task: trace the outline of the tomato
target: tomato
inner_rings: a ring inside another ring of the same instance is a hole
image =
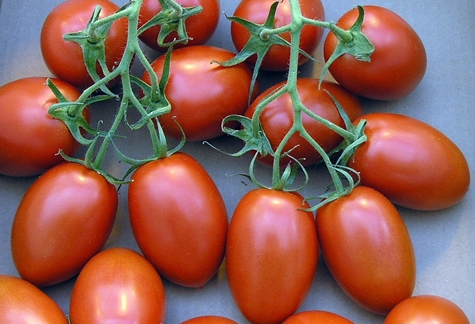
[[[344,123],[333,101],[326,91],[333,95],[352,121],[363,114],[363,110],[357,98],[334,82],[323,81],[319,90],[319,80],[308,78],[300,78],[297,82],[297,89],[302,103],[310,110],[321,117],[330,121],[343,128]],[[294,107],[290,95],[286,93],[270,103],[264,109],[260,117],[262,127],[274,151],[294,123]],[[343,139],[327,127],[306,114],[303,114],[302,121],[304,127],[315,140],[328,152],[337,146]],[[284,148],[284,152],[292,150],[290,154],[305,166],[317,163],[322,158],[311,145],[298,134],[294,134]],[[252,104],[246,112],[246,116],[251,118],[257,105],[268,95],[283,86],[286,82],[282,82],[264,91]],[[268,155],[258,160],[267,165],[272,165],[273,157]],[[284,157],[280,161],[281,165],[285,165],[290,162],[290,158]]]
[[[160,122],[166,134],[177,139],[181,139],[182,135],[180,128],[176,125],[177,121],[185,133],[187,141],[198,141],[211,139],[222,135],[221,122],[227,116],[233,114],[243,114],[247,108],[251,82],[252,72],[251,68],[244,63],[229,67],[223,67],[213,61],[223,62],[235,56],[232,52],[215,47],[203,45],[175,49],[172,54],[170,76],[165,93],[172,106],[171,113],[161,116]],[[165,56],[161,56],[151,64],[157,76],[161,77]],[[150,76],[146,72],[141,79],[150,84]]]
[[[47,171],[35,181],[27,191],[21,201],[14,217],[11,234],[11,245],[13,261],[21,277],[38,286],[52,285],[66,280],[77,274],[90,258],[100,250],[108,238],[114,224],[118,202],[117,192],[114,186],[108,182],[98,173],[80,164],[65,162]]]
[[[102,251],[93,257],[82,269],[73,287],[70,302],[70,318],[72,323],[79,324],[110,323],[164,323],[166,311],[166,299],[165,290],[161,278],[152,265],[140,254],[127,248],[115,247]]]
[[[361,177],[361,184],[371,187],[379,191],[395,204],[405,207],[420,210],[437,210],[452,206],[462,199],[468,190],[470,182],[470,172],[467,161],[458,147],[445,135],[433,127],[419,120],[403,115],[388,113],[373,113],[360,117],[368,121],[365,130],[368,140],[357,149],[347,165],[359,172]],[[356,119],[355,124],[360,121]]]
[[[337,314],[326,311],[314,310],[307,311],[303,311],[295,314],[291,316],[282,323],[285,324],[311,324],[315,323],[338,324],[353,324],[353,322]]]
[[[86,69],[81,48],[76,42],[63,40],[63,35],[84,30],[93,13],[96,6],[101,6],[102,10],[99,18],[101,18],[111,15],[120,9],[115,3],[108,0],[69,0],[63,2],[53,9],[45,19],[41,32],[40,40],[42,55],[47,67],[55,76],[80,88],[86,88],[94,83]],[[117,67],[122,57],[127,43],[128,23],[126,18],[122,18],[113,23],[107,35],[105,43],[105,48],[106,62],[110,72]],[[117,82],[111,82],[108,86],[112,86]],[[97,72],[101,75],[100,68],[98,67]]]
[[[203,45],[208,41],[214,33],[218,25],[220,16],[220,4],[219,0],[180,0],[176,2],[185,7],[201,6],[203,8],[201,12],[186,19],[186,29],[190,40],[186,43],[178,43],[174,45],[174,48],[184,47],[182,46]],[[140,12],[139,28],[161,11],[162,7],[159,1],[155,0],[144,0]],[[138,37],[149,47],[157,51],[164,50],[157,44],[157,38],[162,26],[154,26],[141,33]],[[165,40],[165,42],[171,42],[178,38],[178,34],[173,31]]]
[[[73,137],[64,123],[51,117],[47,112],[50,106],[58,102],[54,94],[46,84],[46,78],[38,77],[28,77],[11,82],[0,87],[0,148],[0,174],[11,176],[30,176],[39,174],[64,160],[58,153],[60,149],[69,156],[74,155],[80,145]],[[75,101],[80,95],[77,89],[63,80],[51,79],[56,86],[68,100]],[[89,121],[89,110],[85,109],[85,118]]]
[[[4,324],[28,324],[32,323],[39,324],[49,324],[53,323],[62,324],[67,324],[68,321],[65,315],[57,303],[41,290],[32,284],[19,278],[7,275],[0,275],[0,321]]]
[[[144,255],[157,269],[160,274],[173,282],[183,286],[192,287],[202,287],[216,274],[223,260],[228,222],[226,206],[220,193],[212,179],[203,167],[192,157],[184,153],[176,153],[168,157],[151,162],[142,166],[134,172],[129,188],[128,198],[130,221],[134,236],[140,249]]]
[[[351,193],[325,205],[318,209],[316,215],[316,221],[318,236],[322,254],[331,273],[342,289],[359,305],[375,313],[386,314],[398,303],[411,296],[414,288],[416,272],[415,256],[412,242],[403,220],[392,203],[380,193],[373,189],[363,186],[357,186]]]
[[[380,100],[392,100],[402,98],[414,90],[421,81],[425,73],[427,64],[427,58],[424,46],[420,38],[413,28],[402,18],[391,10],[376,6],[364,6],[365,14],[362,31],[374,46],[375,50],[370,58],[370,62],[360,61],[348,54],[339,57],[330,65],[329,70],[336,81],[351,92],[364,97]],[[337,26],[347,30],[353,25],[359,15],[356,8],[344,14],[337,22]],[[329,33],[324,42],[324,57],[326,62],[334,51],[337,44],[337,38],[333,33]]]
[[[301,209],[309,207],[300,194],[268,189],[255,189],[243,196],[236,208],[230,222],[226,252],[226,262],[227,276],[231,293],[238,307],[244,316],[252,323],[280,323],[294,313],[304,300],[312,284],[315,275],[318,257],[318,244],[313,214]]]
[[[401,324],[424,323],[464,324],[469,324],[470,322],[463,310],[453,302],[443,297],[432,295],[417,295],[409,298],[396,305],[387,316],[383,324]]]
[[[201,316],[189,319],[182,322],[180,323],[183,324],[237,324],[237,322],[228,318],[219,316],[207,315],[203,316]]]
[[[265,24],[271,6],[276,0],[241,0],[233,15],[258,24]],[[290,48],[279,45],[274,45],[268,51],[261,65],[261,69],[272,71],[284,71],[289,69]],[[323,35],[323,29],[310,25],[306,25],[301,29],[300,44],[300,49],[311,55],[316,49]],[[320,0],[299,0],[300,9],[304,17],[323,21],[325,17],[324,8]],[[250,32],[243,26],[235,22],[231,22],[231,34],[233,43],[237,51],[241,51],[249,40],[250,36]],[[290,1],[280,1],[276,13],[274,27],[276,28],[285,26],[292,22]],[[291,38],[290,32],[278,35],[290,42]],[[299,66],[308,61],[307,57],[300,55],[299,60]],[[248,59],[248,63],[255,64],[257,58],[255,54]]]

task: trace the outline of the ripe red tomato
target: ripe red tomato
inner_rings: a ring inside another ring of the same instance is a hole
[[[74,155],[80,146],[70,133],[67,127],[63,122],[53,118],[48,113],[49,107],[58,102],[54,94],[46,84],[46,78],[38,77],[31,77],[17,80],[4,85],[0,89],[0,148],[0,174],[11,176],[30,176],[39,174],[64,160],[58,153],[60,149],[70,156]],[[53,79],[52,81],[68,100],[75,101],[80,95],[77,89],[64,81]],[[85,109],[85,118],[89,121],[89,110]]]
[[[464,324],[470,324],[469,320],[461,308],[451,301],[443,297],[432,295],[417,295],[409,298],[396,305],[387,316],[383,324],[401,324],[424,323]]]
[[[161,116],[160,121],[166,134],[174,138],[181,139],[182,135],[180,128],[176,125],[177,121],[185,133],[187,141],[196,141],[207,140],[222,135],[221,123],[224,118],[232,114],[243,114],[247,108],[252,75],[252,69],[244,63],[229,67],[223,67],[213,61],[223,62],[235,56],[232,52],[219,48],[203,45],[177,49],[172,52],[170,76],[165,93],[172,106],[171,113]],[[156,74],[161,77],[166,56],[161,56],[151,64]],[[150,84],[150,76],[146,72],[141,79]],[[258,92],[258,86],[254,91]]]
[[[226,262],[227,276],[231,293],[238,307],[244,316],[252,323],[280,323],[294,313],[304,300],[312,284],[315,275],[318,257],[318,244],[313,214],[301,209],[310,207],[299,194],[269,189],[256,189],[249,192],[239,201],[230,223],[226,251]]]
[[[334,123],[340,127],[344,127],[344,123],[333,101],[326,91],[333,95],[352,121],[363,114],[363,110],[357,98],[334,82],[323,81],[319,90],[319,80],[308,78],[302,78],[297,80],[297,88],[300,98],[305,106],[315,114]],[[270,103],[264,109],[260,117],[262,127],[274,151],[294,123],[294,107],[290,95],[286,93]],[[302,123],[311,136],[328,152],[334,148],[342,141],[342,137],[308,115],[303,114]],[[298,134],[294,134],[285,147],[284,152],[293,149],[290,154],[305,166],[312,165],[318,162],[322,158],[311,145]],[[257,105],[269,94],[284,85],[285,81],[268,89],[258,96],[244,114],[251,118]],[[267,165],[272,165],[273,157],[268,155],[258,160]],[[290,158],[284,157],[280,161],[281,165],[285,165],[290,162]]]
[[[130,220],[133,233],[138,245],[146,258],[155,266],[160,274],[171,281],[180,285],[191,287],[202,287],[215,275],[223,260],[228,222],[226,207],[219,191],[212,179],[203,167],[189,155],[182,153],[176,153],[168,157],[151,162],[142,166],[134,172],[129,188],[128,199]]]
[[[174,48],[184,47],[182,46],[203,45],[208,41],[214,33],[218,25],[221,12],[219,0],[180,0],[176,2],[185,7],[201,6],[203,8],[201,12],[186,19],[186,27],[189,39],[188,43],[178,43],[174,45]],[[146,23],[161,11],[162,7],[159,1],[155,0],[144,0],[140,12],[140,16],[139,27]],[[153,26],[142,33],[138,36],[146,45],[153,49],[159,51],[164,49],[157,44],[157,38],[162,26]],[[165,40],[165,42],[171,42],[178,38],[178,34],[173,31]]]
[[[361,184],[371,187],[379,191],[395,204],[409,208],[420,210],[436,210],[449,207],[461,200],[469,189],[470,179],[470,172],[467,161],[458,147],[446,136],[432,126],[410,117],[397,114],[385,113],[373,113],[360,117],[368,121],[365,130],[368,140],[357,149],[347,165],[359,172],[361,177]],[[355,124],[360,121],[356,119]]]
[[[237,7],[233,15],[258,24],[265,24],[271,6],[276,0],[242,0]],[[284,71],[289,69],[290,48],[279,45],[274,45],[268,51],[261,65],[261,69],[272,71]],[[311,25],[307,25],[302,28],[300,39],[300,49],[311,55],[316,49],[323,35],[323,29]],[[323,21],[325,17],[324,8],[320,0],[300,0],[299,2],[301,11],[303,16],[309,18]],[[231,22],[231,32],[232,40],[237,51],[241,51],[246,44],[250,37],[250,32],[243,26],[235,22]],[[282,27],[292,22],[290,1],[281,1],[277,8],[274,27]],[[300,55],[299,60],[299,66],[309,60],[307,57]],[[290,33],[286,33],[279,36],[290,42],[291,38]],[[257,57],[254,55],[248,59],[248,63],[255,64]]]
[[[0,322],[3,324],[26,324],[30,323],[41,324],[48,324],[52,323],[63,324],[67,324],[68,320],[63,312],[56,302],[34,285],[26,281],[19,278],[7,275],[0,275]]]
[[[45,20],[41,32],[41,37],[40,41],[43,58],[48,68],[55,76],[72,84],[80,88],[85,88],[93,84],[93,82],[86,69],[80,45],[74,42],[64,40],[63,35],[84,30],[93,13],[96,6],[98,5],[102,7],[100,18],[108,16],[119,10],[119,7],[114,3],[108,0],[69,0],[63,2],[53,9]],[[123,55],[127,41],[128,27],[128,23],[125,17],[114,22],[109,30],[105,44],[105,48],[106,62],[110,72],[117,67]],[[115,85],[112,81],[109,86]],[[99,73],[100,68],[96,69]]]
[[[414,249],[410,237],[403,220],[394,205],[381,194],[375,190],[368,187],[358,186],[351,193],[317,209],[316,222],[319,241],[322,253],[328,267],[333,276],[343,290],[359,305],[373,312],[380,314],[386,314],[397,304],[412,295],[415,283],[416,269]]]
[[[183,322],[180,323],[182,324],[238,324],[237,322],[228,318],[219,316],[207,315],[205,316],[201,316],[193,318],[186,320]]]
[[[326,311],[314,310],[310,310],[294,314],[284,321],[282,324],[311,324],[316,323],[337,324],[354,324],[353,322],[337,314]]]
[[[161,278],[152,265],[140,254],[127,248],[116,247],[105,250],[94,256],[82,269],[73,287],[70,302],[70,316],[71,322],[77,324],[122,323],[163,323],[166,315],[166,299],[165,290]]]
[[[385,8],[376,6],[364,6],[365,14],[362,30],[374,46],[375,50],[371,57],[371,62],[363,62],[348,54],[341,56],[330,65],[329,70],[336,81],[351,92],[364,97],[381,100],[394,100],[405,96],[415,89],[422,79],[426,71],[427,59],[424,46],[420,38],[414,30],[405,20],[395,13]],[[344,14],[337,22],[337,26],[347,30],[353,25],[359,15],[356,8]],[[333,33],[329,33],[324,42],[324,57],[326,62],[334,51],[337,44],[337,38]]]
[[[114,223],[118,202],[117,192],[114,186],[108,182],[98,173],[80,164],[65,162],[54,167],[46,172],[35,181],[25,194],[19,205],[13,221],[11,236],[11,245],[13,261],[21,277],[38,286],[52,285],[66,280],[77,274],[90,258],[96,254],[103,246],[108,238]]]

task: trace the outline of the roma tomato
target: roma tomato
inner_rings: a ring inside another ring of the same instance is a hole
[[[62,157],[58,154],[59,150],[70,156],[74,155],[80,145],[73,137],[64,123],[52,117],[48,114],[49,107],[58,102],[54,94],[46,84],[46,78],[40,77],[31,77],[17,80],[4,85],[0,89],[0,174],[11,176],[30,176],[42,173],[62,161]],[[61,80],[51,79],[55,85],[68,100],[75,101],[80,95],[79,91],[71,85]],[[89,121],[89,110],[85,109],[85,118]]]
[[[159,273],[171,281],[183,286],[194,287],[202,287],[216,274],[223,260],[228,223],[226,207],[219,191],[212,179],[203,167],[189,155],[182,153],[176,153],[168,157],[147,163],[135,171],[129,186],[128,197],[130,221],[133,233],[138,245],[146,258],[155,266]]]
[[[34,285],[26,281],[16,277],[5,275],[0,275],[0,322],[3,324],[28,324],[32,323],[39,324],[49,324],[53,323],[62,324],[67,324],[68,320],[58,304],[46,294]]]
[[[241,0],[233,15],[258,24],[265,24],[271,6],[276,0]],[[260,68],[264,70],[275,71],[284,71],[289,69],[290,48],[279,45],[275,45],[270,48],[265,57]],[[300,39],[300,49],[311,55],[316,49],[323,35],[323,29],[311,25],[307,25],[302,28]],[[324,8],[320,0],[299,0],[300,8],[303,16],[309,18],[323,21],[325,17]],[[237,51],[241,51],[249,40],[250,36],[250,32],[243,26],[235,22],[231,22],[231,34],[233,43]],[[274,27],[276,28],[285,26],[292,22],[291,11],[291,6],[289,1],[281,1],[277,8]],[[307,57],[300,55],[299,60],[299,66],[309,60]],[[290,33],[284,33],[279,36],[290,42],[291,38]],[[248,59],[248,63],[255,64],[257,58],[255,54]]]
[[[232,114],[243,114],[247,108],[252,75],[252,70],[247,64],[243,63],[230,67],[223,67],[212,61],[223,62],[235,56],[232,52],[215,47],[202,45],[177,49],[173,51],[171,61],[170,76],[165,93],[172,106],[171,113],[160,116],[160,122],[166,134],[174,138],[181,139],[182,133],[177,124],[181,127],[188,141],[198,141],[211,139],[222,135],[221,123],[224,118]],[[166,56],[161,56],[151,64],[157,76],[161,77]],[[141,79],[150,84],[150,75],[146,72]]]
[[[432,295],[419,295],[408,298],[394,307],[385,319],[384,324],[402,324],[425,323],[463,324],[469,324],[470,322],[466,315],[461,308],[451,301],[443,297]]]
[[[303,302],[312,284],[315,275],[318,257],[318,244],[313,214],[303,210],[310,207],[299,194],[267,189],[256,189],[249,192],[239,201],[230,223],[226,251],[226,266],[229,285],[233,297],[242,314],[252,323],[280,323],[293,314]]]
[[[209,315],[204,315],[206,316],[201,316],[193,318],[186,320],[183,322],[180,323],[182,324],[239,324],[235,321],[225,317]]]
[[[303,104],[313,113],[339,126],[344,128],[344,123],[333,101],[327,91],[338,101],[350,119],[354,120],[362,115],[363,111],[358,99],[334,82],[323,81],[319,90],[319,80],[308,78],[302,78],[297,80],[297,89]],[[260,116],[261,125],[274,151],[294,123],[294,106],[289,94],[285,93],[266,106]],[[303,112],[302,121],[303,125],[313,139],[319,143],[327,153],[334,148],[342,141],[342,137],[318,121]],[[312,146],[298,134],[294,134],[285,146],[284,152],[292,150],[290,154],[305,166],[312,165],[318,162],[322,158]],[[251,119],[257,106],[265,97],[285,84],[285,81],[268,89],[258,96],[244,114]],[[273,165],[273,156],[259,157],[260,162],[267,165]],[[280,163],[284,166],[291,161],[289,157],[283,156]]]
[[[365,14],[362,31],[375,47],[370,62],[363,62],[348,54],[344,54],[338,58],[330,65],[329,70],[336,81],[345,88],[358,95],[376,100],[391,100],[398,99],[412,92],[421,81],[425,73],[427,64],[427,58],[424,46],[420,38],[413,28],[402,18],[391,10],[377,6],[363,6]],[[348,30],[357,19],[359,11],[355,8],[342,16],[337,23],[338,27]],[[338,40],[334,33],[329,33],[324,42],[324,57],[326,62],[335,50]]]
[[[219,0],[180,0],[176,2],[185,7],[189,7],[200,6],[204,9],[199,14],[188,17],[185,24],[189,39],[188,43],[178,43],[174,45],[174,48],[184,47],[182,46],[203,45],[208,41],[214,33],[218,25],[220,16],[220,4]],[[162,7],[159,1],[155,0],[144,0],[140,12],[140,16],[139,27],[146,23],[161,11]],[[154,26],[141,33],[139,37],[149,48],[159,51],[164,49],[157,44],[157,38],[161,30],[161,26]],[[173,31],[165,40],[165,42],[172,42],[178,37],[177,33]]]
[[[316,310],[310,310],[294,314],[284,321],[282,324],[312,324],[316,323],[335,324],[354,324],[353,322],[337,314],[326,311]]]
[[[375,313],[386,314],[396,305],[403,300],[411,296],[414,288],[416,272],[415,256],[412,242],[403,220],[394,205],[380,193],[373,189],[363,186],[357,186],[351,193],[325,205],[318,209],[316,215],[316,223],[319,241],[322,253],[330,272],[343,290],[359,305]]]
[[[470,179],[470,172],[467,161],[458,147],[445,135],[433,127],[423,122],[410,117],[397,114],[385,113],[373,113],[360,117],[367,121],[365,132],[368,139],[357,150],[347,165],[360,173],[362,184],[378,190],[396,205],[419,210],[436,210],[449,207],[460,201],[469,189]],[[355,124],[360,121],[356,119]]]
[[[106,181],[104,177],[80,164],[65,162],[49,170],[39,177],[26,192],[19,205],[13,221],[11,236],[11,245],[13,261],[21,277],[38,286],[52,285],[66,280],[76,275],[92,256],[99,252],[110,235],[115,219],[118,201],[117,191],[113,185]]]
[[[102,10],[100,16],[102,18],[111,15],[120,9],[115,3],[108,0],[69,0],[63,2],[53,9],[45,20],[42,28],[40,41],[42,54],[46,65],[53,75],[74,85],[80,88],[85,88],[93,84],[93,82],[85,66],[82,51],[80,45],[72,41],[67,41],[63,39],[63,35],[84,30],[94,11],[96,6],[101,6]],[[127,43],[128,23],[126,18],[122,18],[113,23],[107,35],[105,46],[106,63],[110,72],[117,67],[122,57]],[[98,65],[97,72],[101,75],[103,74],[98,72],[101,70]],[[115,82],[111,82],[108,86],[113,86]]]
[[[101,251],[88,262],[81,271],[73,287],[70,302],[70,318],[72,323],[79,324],[120,323],[130,323],[143,324],[164,322],[166,313],[166,297],[162,280],[151,263],[138,253],[130,249],[117,247]]]

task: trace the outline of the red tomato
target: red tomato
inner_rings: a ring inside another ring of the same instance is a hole
[[[177,153],[168,157],[145,164],[135,171],[130,184],[128,197],[130,221],[133,232],[138,245],[146,258],[151,261],[161,275],[180,285],[191,287],[202,287],[216,274],[223,260],[228,222],[226,207],[219,191],[212,179],[203,167],[192,157],[183,153]]]
[[[183,322],[180,323],[182,324],[239,324],[235,321],[225,317],[208,315],[206,316],[201,316],[189,319]]]
[[[93,13],[96,6],[102,6],[100,18],[108,16],[119,10],[119,7],[114,3],[108,0],[69,0],[63,2],[53,9],[47,17],[42,28],[40,41],[42,54],[45,62],[48,68],[55,76],[72,84],[80,88],[85,88],[93,84],[93,82],[87,71],[84,63],[82,51],[80,45],[74,42],[64,40],[63,35],[84,30]],[[128,23],[125,17],[113,23],[110,29],[105,42],[105,46],[106,62],[110,72],[117,67],[123,55],[127,41],[128,27]],[[96,69],[99,73],[100,68]],[[114,85],[111,81],[110,86]]]
[[[302,210],[309,207],[300,194],[267,189],[257,189],[249,192],[239,201],[230,223],[226,251],[226,266],[229,285],[233,297],[242,314],[252,323],[280,323],[294,313],[305,299],[314,279],[318,257],[318,244],[313,214]]]
[[[395,204],[405,207],[420,210],[436,210],[449,207],[461,200],[469,189],[470,179],[470,171],[466,160],[462,152],[448,137],[428,124],[410,117],[391,113],[373,113],[362,116],[368,122],[365,130],[368,140],[357,149],[347,165],[359,172],[361,177],[361,184],[371,187],[379,191]],[[356,119],[355,124],[360,121]]]
[[[374,46],[375,50],[371,57],[371,62],[362,62],[347,53],[337,59],[330,65],[329,70],[336,81],[351,92],[364,97],[380,100],[394,100],[405,96],[415,89],[422,79],[426,71],[427,59],[424,45],[415,31],[405,20],[395,13],[385,8],[376,6],[364,6],[365,14],[362,30]],[[356,8],[342,15],[336,25],[347,30],[353,25],[359,15]],[[337,38],[333,33],[329,33],[324,43],[324,57],[326,62],[334,51],[337,44]]]
[[[172,106],[172,112],[160,117],[160,122],[166,134],[181,140],[182,134],[176,123],[178,122],[185,134],[188,141],[196,141],[207,140],[222,135],[221,123],[224,118],[232,114],[243,114],[247,108],[251,82],[252,72],[249,66],[244,63],[230,67],[223,67],[213,61],[223,62],[233,57],[233,53],[223,49],[202,45],[198,45],[174,50],[172,54],[170,76],[165,92]],[[161,78],[165,56],[161,56],[151,64],[156,74]],[[150,84],[150,76],[146,72],[141,79]]]
[[[323,81],[319,90],[319,80],[308,78],[300,78],[297,83],[297,89],[303,104],[310,110],[321,117],[330,121],[343,128],[344,123],[333,101],[326,91],[332,94],[343,108],[352,121],[363,114],[363,110],[357,98],[334,82]],[[265,107],[260,117],[262,127],[268,138],[273,149],[275,150],[294,123],[294,107],[290,95],[286,93],[275,100]],[[303,114],[302,123],[311,136],[328,152],[334,148],[342,141],[342,137],[308,115]],[[290,154],[305,166],[312,165],[318,162],[322,158],[311,145],[298,134],[294,134],[285,147],[284,152],[293,149]],[[257,105],[268,95],[285,84],[283,82],[265,90],[251,105],[244,115],[251,118]],[[267,165],[272,165],[273,157],[269,155],[258,160]],[[285,166],[291,159],[287,157],[282,157],[280,163]]]
[[[143,256],[132,250],[125,248],[116,247],[105,250],[99,253],[88,262],[81,271],[73,288],[70,303],[70,316],[71,322],[77,324],[122,323],[164,323],[166,311],[166,299],[165,290],[161,278],[154,268]]]
[[[337,314],[325,311],[315,310],[310,310],[308,311],[304,311],[293,315],[284,321],[282,324],[312,324],[316,323],[333,324],[354,324],[353,322]]]
[[[39,324],[67,324],[68,320],[63,312],[56,302],[34,285],[22,279],[6,275],[0,275],[0,322],[3,324],[28,324],[32,323]]]
[[[359,305],[373,312],[380,314],[386,314],[398,303],[411,296],[415,285],[416,268],[414,251],[410,236],[402,219],[394,205],[381,194],[375,190],[368,187],[358,186],[348,195],[340,198],[318,209],[316,215],[317,230],[322,253],[328,267],[333,276],[343,290]]]
[[[201,12],[186,19],[186,27],[189,39],[188,43],[176,43],[173,48],[195,45],[203,45],[209,40],[214,33],[218,25],[221,13],[219,0],[179,0],[176,2],[185,7],[201,6],[203,8]],[[140,18],[139,27],[146,23],[161,11],[162,7],[159,1],[155,0],[144,0],[140,12]],[[146,45],[153,49],[159,51],[164,49],[157,44],[157,38],[162,26],[154,26],[143,32],[139,37]],[[173,31],[165,40],[165,42],[171,42],[178,38],[178,34]]]
[[[90,258],[100,251],[108,238],[113,226],[116,214],[118,202],[117,192],[114,186],[108,182],[98,173],[80,164],[66,162],[52,168],[37,179],[27,191],[20,203],[13,221],[11,236],[11,245],[13,261],[21,277],[38,286],[52,285],[66,280],[77,274]]]
[[[62,149],[67,155],[72,156],[79,148],[79,144],[70,133],[67,127],[63,122],[53,118],[48,113],[49,107],[58,102],[54,94],[46,84],[46,78],[38,77],[31,77],[17,80],[4,85],[0,89],[0,148],[0,174],[11,176],[30,176],[39,174],[64,160],[58,153]],[[68,100],[75,101],[80,95],[77,89],[64,81],[53,79],[52,81]],[[85,109],[85,118],[89,121],[89,110]]]
[[[237,7],[233,15],[258,24],[264,24],[268,16],[270,7],[276,0],[242,0]],[[260,67],[264,70],[275,71],[284,71],[289,69],[290,48],[279,45],[274,45],[268,51]],[[309,25],[305,25],[301,31],[300,42],[300,49],[311,55],[316,49],[323,35],[323,29]],[[303,16],[309,18],[317,20],[324,20],[325,17],[324,8],[320,0],[300,0],[299,2],[301,11]],[[237,51],[241,51],[246,44],[250,37],[250,32],[243,26],[235,22],[231,22],[231,32],[232,40]],[[276,12],[274,28],[282,27],[292,22],[290,1],[280,1]],[[300,55],[299,60],[299,66],[309,60],[307,57]],[[281,37],[290,42],[291,38],[290,33],[280,34]],[[248,59],[248,63],[255,64],[257,56],[255,55]]]
[[[429,323],[458,324],[467,324],[471,323],[461,308],[452,302],[442,297],[431,295],[419,295],[404,300],[393,308],[386,318],[383,324],[398,324]]]

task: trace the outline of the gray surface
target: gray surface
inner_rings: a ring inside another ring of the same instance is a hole
[[[365,111],[388,111],[402,113],[418,118],[440,129],[456,143],[466,155],[473,173],[475,169],[475,152],[473,144],[475,133],[472,123],[475,116],[474,105],[474,95],[475,67],[473,61],[475,50],[471,31],[475,30],[475,0],[461,0],[453,2],[437,0],[421,0],[416,2],[407,0],[374,0],[374,4],[385,6],[399,13],[416,29],[425,44],[428,56],[428,68],[425,78],[417,89],[407,97],[395,102],[365,102]],[[437,212],[417,212],[405,209],[400,209],[412,237],[417,257],[417,279],[415,294],[436,294],[448,298],[456,303],[464,310],[471,320],[475,322],[475,196],[472,188],[463,201],[453,208]],[[1,4],[0,21],[0,84],[28,76],[51,76],[42,60],[39,45],[39,35],[42,23],[47,14],[59,1],[3,0]],[[206,314],[225,315],[242,323],[246,323],[235,306],[228,289],[225,277],[222,273],[201,290],[189,289],[166,283],[166,289],[168,302],[167,323],[176,323],[191,317]],[[225,175],[246,171],[249,158],[245,157],[237,159],[229,158],[199,143],[186,144],[184,151],[193,155],[205,166],[217,183],[225,198],[230,216],[242,194],[254,187],[241,177],[230,177]],[[336,312],[358,323],[383,323],[383,318],[361,309],[345,296],[331,277],[321,260],[315,282],[301,309],[323,309]],[[17,206],[24,192],[34,179],[17,179],[0,176],[0,245],[0,273],[17,274],[10,255],[9,240],[11,222]],[[121,202],[116,226],[107,246],[126,246],[137,249],[132,237],[127,218],[126,191],[124,187],[120,193]],[[44,290],[68,313],[68,302],[73,280]],[[344,0],[336,1],[324,0],[327,20],[334,20],[359,2]],[[217,33],[209,43],[233,50],[229,37],[229,24],[223,17]],[[303,194],[319,193],[329,181],[321,170],[312,171],[312,176],[322,176],[323,180],[311,184]],[[225,139],[219,139],[212,142],[231,151],[239,148],[238,143]],[[222,11],[232,15],[237,0],[222,1]],[[302,76],[317,72],[320,66],[306,65]],[[129,146],[129,154],[144,152],[144,148],[139,145]],[[111,170],[121,170],[121,166],[112,159],[107,163]],[[268,169],[261,168],[263,180],[268,175]],[[273,75],[276,81],[283,76]],[[101,112],[108,112],[106,106]],[[95,116],[99,119],[108,117]]]

